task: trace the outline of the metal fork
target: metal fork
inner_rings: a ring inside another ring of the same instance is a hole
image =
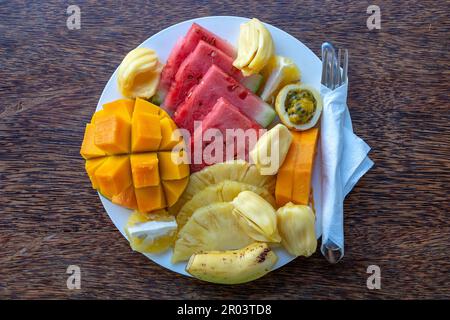
[[[321,83],[332,90],[336,89],[347,81],[348,67],[348,49],[338,49],[338,54],[336,57],[336,51],[332,44],[328,42],[322,43],[322,76]]]
[[[322,43],[322,76],[321,83],[330,89],[333,90],[346,83],[348,70],[348,49],[338,49],[338,54],[336,57],[336,51],[332,44],[328,42]],[[342,251],[336,244],[331,241],[324,244],[326,249],[324,255],[328,262],[333,263],[337,263],[342,257]],[[342,68],[341,65],[341,60],[342,62]]]

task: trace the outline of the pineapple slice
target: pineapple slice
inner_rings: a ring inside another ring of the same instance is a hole
[[[184,227],[180,231],[176,240],[172,257],[172,263],[188,260],[192,254],[202,251],[221,250],[232,250],[242,248],[254,242],[241,228],[232,212],[234,206],[228,202],[216,202],[200,208],[196,210]]]
[[[275,176],[262,176],[258,171],[256,167],[243,160],[232,160],[221,163],[217,163],[191,175],[189,183],[185,191],[175,205],[169,209],[169,213],[176,215],[181,210],[182,206],[202,190],[211,185],[217,184],[226,180],[236,181],[260,187],[265,188],[272,194],[274,193],[276,178]]]
[[[275,198],[264,188],[255,186],[235,181],[226,180],[224,181],[207,187],[195,195],[194,195],[192,199],[185,203],[177,215],[177,222],[180,229],[184,226],[195,211],[199,208],[215,202],[228,202],[233,200],[241,191],[252,191],[260,196],[270,203],[273,206],[275,206]]]

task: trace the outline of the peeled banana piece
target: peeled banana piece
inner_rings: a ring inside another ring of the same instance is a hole
[[[278,259],[276,255],[266,243],[254,243],[242,249],[226,251],[209,251],[196,253],[192,255],[186,267],[186,271],[193,276],[201,280],[221,284],[238,284],[248,282],[259,278],[270,272]]]
[[[258,169],[261,175],[275,175],[278,171],[285,159],[292,141],[292,135],[288,128],[282,124],[277,124],[277,125],[262,135],[253,148],[249,155]]]

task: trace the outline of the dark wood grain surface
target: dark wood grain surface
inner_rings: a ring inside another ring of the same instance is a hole
[[[113,1],[0,1],[0,298],[88,298],[180,299],[185,298],[299,299],[324,298],[450,298],[450,205],[450,103],[449,99],[450,61],[449,49],[450,29],[450,6],[448,1],[301,1]],[[184,277],[162,268],[130,249],[127,242],[115,228],[105,212],[84,171],[79,151],[85,124],[90,118],[105,84],[125,54],[154,33],[175,23],[192,18],[211,15],[255,16],[292,34],[318,54],[322,42],[328,40],[350,49],[350,79],[349,100],[355,131],[373,147],[371,154],[376,166],[363,177],[345,201],[346,256],[340,264],[330,266],[319,253],[308,259],[300,258],[259,280],[240,286],[216,286]],[[381,10],[381,30],[368,31],[366,10],[369,4],[378,4]],[[81,30],[68,30],[66,9],[70,3],[81,7]],[[366,286],[368,265],[378,265],[381,269],[381,290],[368,290]],[[81,266],[81,290],[68,290],[66,269],[70,265]]]

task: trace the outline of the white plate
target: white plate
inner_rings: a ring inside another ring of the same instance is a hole
[[[190,20],[174,25],[155,34],[142,43],[139,47],[146,47],[154,49],[157,53],[161,61],[165,62],[171,50],[177,39],[185,35],[192,23],[196,22],[214,33],[227,40],[232,44],[236,46],[239,33],[239,27],[241,23],[248,21],[247,18],[227,16],[213,16]],[[321,63],[318,57],[307,47],[301,42],[287,33],[273,26],[266,24],[272,36],[277,54],[291,58],[300,67],[303,82],[320,89]],[[121,233],[125,236],[124,228],[128,217],[131,211],[113,203],[99,194],[102,203],[110,218]],[[156,263],[168,269],[184,275],[188,275],[185,270],[186,263],[179,263],[175,264],[171,263],[172,250],[159,254],[146,254],[147,257]],[[117,87],[117,68],[104,88],[96,109],[100,111],[102,104],[112,101],[121,97]],[[288,254],[282,247],[274,249],[279,259],[274,268],[278,268],[286,264],[295,258]],[[318,182],[318,174],[316,169],[313,178],[313,190],[317,190],[314,187]],[[320,217],[317,217],[316,226],[317,234],[319,238],[320,227]],[[316,210],[319,203],[315,193],[316,205]]]

